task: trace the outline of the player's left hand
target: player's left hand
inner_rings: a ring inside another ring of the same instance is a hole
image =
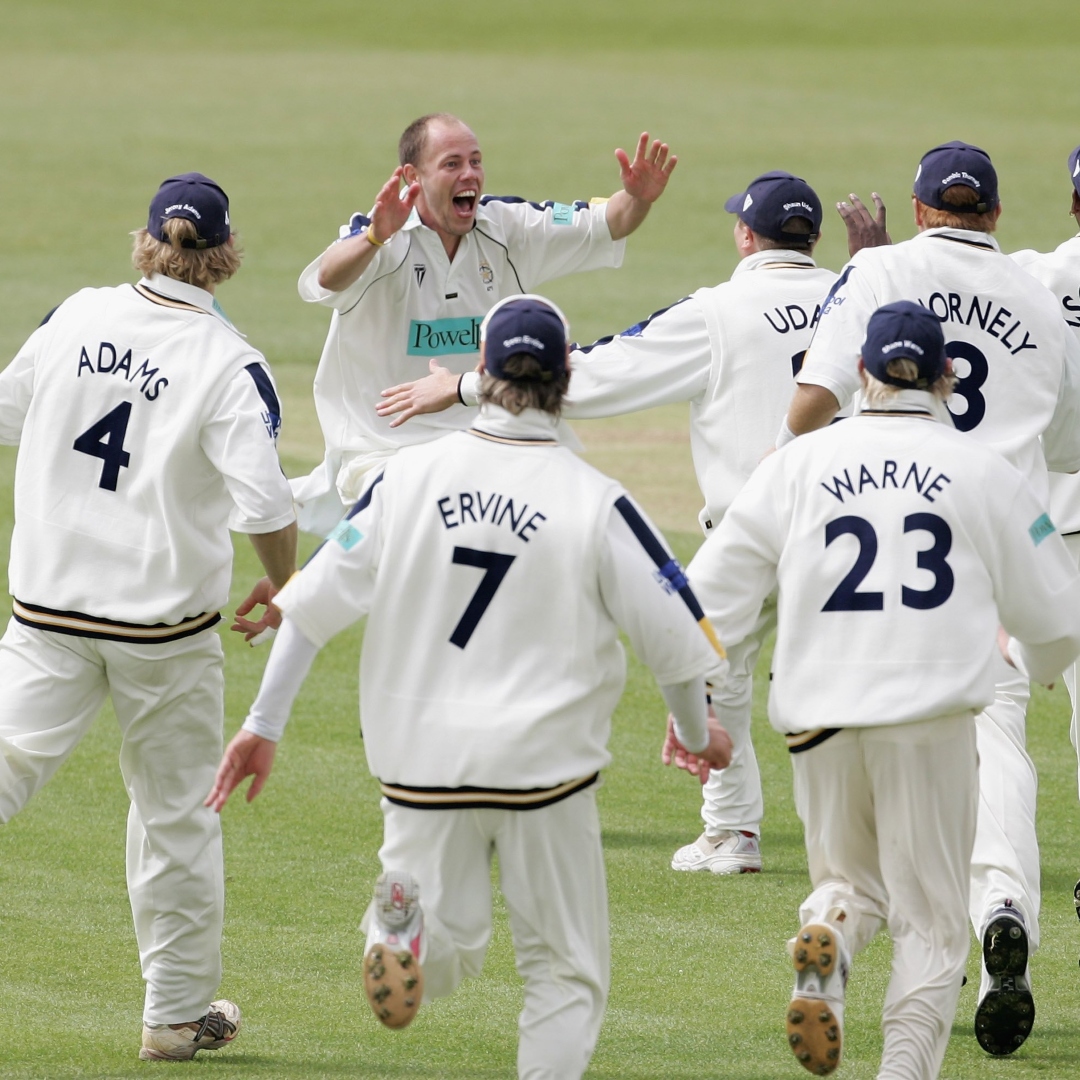
[[[700,783],[704,785],[712,768],[723,769],[730,763],[732,748],[730,736],[717,719],[711,710],[708,719],[709,743],[705,749],[697,754],[692,753],[682,746],[675,734],[673,717],[669,714],[667,724],[667,730],[661,754],[661,759],[664,765],[674,765],[699,778]]]
[[[238,606],[231,630],[245,635],[245,641],[251,642],[269,628],[276,629],[280,627],[282,616],[280,610],[272,604],[272,600],[278,591],[267,576],[257,582],[252,591]],[[266,606],[261,620],[255,621],[245,618],[256,606]]]
[[[616,149],[615,154],[620,166],[620,176],[623,188],[632,198],[651,204],[663,194],[671,174],[677,163],[677,156],[669,154],[669,145],[654,139],[650,147],[648,132],[643,132],[639,138],[633,162],[622,148]]]
[[[876,192],[871,193],[877,212],[874,218],[859,197],[855,193],[850,194],[851,203],[844,201],[837,203],[837,210],[845,224],[848,240],[849,256],[854,256],[858,250],[869,247],[891,245],[892,241],[886,227],[886,207],[880,195]]]
[[[242,729],[233,738],[226,748],[216,774],[214,784],[203,804],[220,813],[232,792],[245,777],[253,775],[254,779],[246,794],[246,799],[249,803],[259,794],[270,774],[276,751],[276,743]]]
[[[376,407],[376,413],[380,416],[395,416],[388,426],[392,428],[402,425],[413,416],[443,411],[459,401],[458,391],[460,376],[440,365],[437,359],[433,358],[429,361],[429,375],[417,380],[385,389],[381,393],[382,400]]]

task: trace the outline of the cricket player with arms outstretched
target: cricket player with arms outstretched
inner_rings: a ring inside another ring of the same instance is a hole
[[[326,446],[324,461],[310,476],[292,480],[302,528],[322,536],[342,517],[366,483],[366,474],[401,448],[470,426],[473,412],[460,407],[397,429],[375,412],[382,388],[425,375],[435,359],[459,373],[475,368],[478,357],[478,330],[485,313],[501,298],[530,291],[544,282],[570,273],[621,265],[626,238],[642,224],[654,201],[662,195],[677,160],[666,145],[641,134],[633,158],[619,148],[620,188],[607,199],[558,203],[484,194],[485,164],[477,136],[460,118],[438,112],[418,118],[405,129],[398,144],[399,164],[377,195],[370,212],[353,214],[337,239],[302,272],[298,285],[301,298],[332,309],[330,326],[314,382],[315,403]]]

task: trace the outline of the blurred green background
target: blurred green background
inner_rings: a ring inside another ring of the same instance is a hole
[[[488,192],[565,200],[610,194],[619,183],[613,148],[631,148],[642,129],[668,141],[681,160],[667,193],[629,244],[625,267],[555,282],[548,291],[568,312],[580,341],[615,331],[696,288],[726,279],[736,261],[723,200],[765,169],[787,168],[808,178],[828,207],[819,261],[837,270],[847,256],[840,221],[829,207],[852,191],[884,195],[895,240],[912,235],[908,198],[918,157],[933,144],[959,137],[986,147],[999,170],[1004,210],[998,235],[1004,249],[1053,247],[1073,232],[1065,158],[1080,139],[1075,71],[1077,0],[873,4],[844,0],[591,0],[431,2],[192,0],[182,5],[112,0],[0,0],[0,357],[10,357],[50,308],[79,287],[132,280],[129,232],[143,225],[150,196],[164,176],[197,168],[226,187],[247,254],[243,271],[219,292],[224,308],[272,362],[287,406],[281,446],[290,476],[322,457],[309,391],[329,313],[298,301],[295,279],[354,210],[366,210],[396,163],[396,138],[410,120],[426,111],[455,111],[474,127],[485,154]],[[229,883],[225,986],[246,1011],[246,1033],[233,1049],[187,1067],[223,1077],[507,1077],[513,1074],[514,1019],[521,995],[501,914],[486,973],[397,1036],[378,1028],[356,988],[357,923],[376,864],[378,810],[355,727],[357,631],[336,640],[319,658],[264,795],[226,810]],[[601,794],[611,883],[614,995],[590,1077],[800,1077],[781,1030],[789,977],[783,946],[808,883],[785,749],[763,720],[765,679],[759,680],[755,730],[766,790],[765,874],[731,879],[668,872],[670,853],[699,832],[695,784],[659,770],[660,697],[635,661],[612,741],[616,757]],[[114,725],[101,722],[58,777],[0,836],[0,1002],[10,1035],[0,1047],[0,1077],[130,1077],[153,1071],[135,1061],[141,991],[123,884],[123,799]],[[1076,763],[1066,737],[1068,703],[1061,688],[1038,696],[1030,733],[1043,787],[1040,812],[1046,890],[1043,949],[1036,959],[1037,1029],[1015,1060],[988,1060],[971,1037],[974,985],[964,990],[944,1076],[1072,1077],[1080,1060],[1078,930],[1069,896],[1077,867]],[[686,558],[695,548],[698,499],[689,466],[685,408],[578,425],[593,461],[624,479]],[[889,949],[882,937],[855,968],[842,1078],[875,1076]],[[241,723],[266,656],[228,640],[228,731]],[[240,544],[235,593],[242,596],[256,570],[248,549]],[[0,501],[0,554],[6,553],[11,496]],[[13,451],[0,451],[0,487],[9,491]]]

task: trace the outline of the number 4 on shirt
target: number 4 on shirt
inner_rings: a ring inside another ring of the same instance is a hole
[[[123,446],[131,411],[131,402],[122,402],[81,434],[73,443],[73,449],[81,453],[102,459],[103,463],[99,480],[99,487],[116,492],[120,469],[128,467],[130,456]]]

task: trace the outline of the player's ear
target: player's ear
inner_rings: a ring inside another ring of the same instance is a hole
[[[419,179],[417,168],[411,163],[407,163],[403,166],[402,177],[407,186],[415,183]]]

